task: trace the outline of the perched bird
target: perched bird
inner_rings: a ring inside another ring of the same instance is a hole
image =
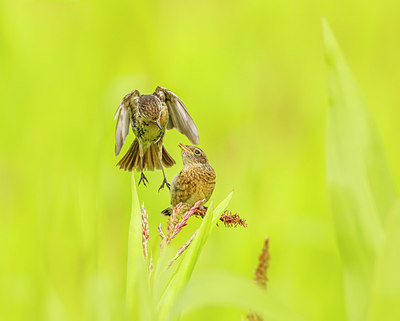
[[[189,210],[197,201],[205,199],[204,200],[203,204],[207,202],[211,196],[215,186],[216,178],[215,172],[209,163],[206,155],[200,148],[193,146],[179,144],[179,146],[182,150],[182,158],[184,166],[182,170],[178,175],[174,177],[171,183],[171,206],[161,212],[164,215],[171,215],[173,207],[182,202]]]
[[[114,120],[118,117],[115,133],[115,154],[118,155],[122,147],[129,132],[130,124],[136,137],[129,149],[119,162],[118,164],[122,169],[130,171],[136,170],[141,172],[141,176],[139,182],[139,186],[142,181],[145,186],[148,181],[143,172],[145,170],[161,169],[163,173],[164,179],[159,189],[163,188],[165,183],[169,189],[171,187],[166,178],[163,166],[170,167],[174,165],[175,161],[167,151],[163,145],[164,136],[167,129],[176,128],[178,131],[187,136],[192,143],[197,145],[199,142],[199,137],[198,130],[185,105],[174,93],[160,86],[158,86],[153,94],[149,95],[141,95],[137,89],[126,95],[119,106],[115,115]]]

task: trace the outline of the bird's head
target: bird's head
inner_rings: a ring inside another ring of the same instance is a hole
[[[188,145],[184,145],[180,143],[179,146],[182,150],[182,159],[185,167],[186,166],[209,166],[208,160],[206,154],[199,148],[195,146]]]
[[[142,95],[140,98],[138,106],[138,111],[139,115],[147,121],[150,122],[155,123],[161,130],[160,119],[162,107],[162,106],[161,102],[159,98],[153,95]]]

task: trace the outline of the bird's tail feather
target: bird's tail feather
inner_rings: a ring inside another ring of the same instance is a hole
[[[172,157],[167,151],[163,144],[162,149],[162,162],[165,167],[170,167],[177,163],[175,161]]]
[[[122,169],[129,171],[133,171],[135,169],[140,172],[141,168],[141,164],[139,148],[139,143],[137,139],[135,139],[126,153],[118,163],[117,165]],[[143,165],[144,169],[152,171],[155,169],[161,169],[160,159],[159,154],[160,149],[159,144],[153,144],[145,151],[143,158]],[[165,167],[172,167],[175,163],[174,159],[171,156],[166,150],[162,144],[161,154],[161,158],[162,162]]]

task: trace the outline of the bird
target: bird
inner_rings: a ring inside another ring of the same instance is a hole
[[[172,156],[168,153],[163,144],[166,129],[176,128],[181,133],[185,135],[195,145],[199,145],[199,135],[198,130],[185,105],[174,93],[163,87],[157,86],[153,94],[147,95],[141,95],[138,90],[134,90],[124,96],[116,112],[114,119],[117,119],[115,134],[115,155],[118,156],[129,132],[131,126],[135,138],[130,147],[126,153],[117,164],[120,168],[129,171],[140,170],[141,174],[138,186],[142,181],[145,186],[148,180],[144,174],[144,170],[162,169],[164,179],[159,189],[160,190],[166,185],[170,190],[170,185],[165,177],[164,167],[171,167],[176,163]]]
[[[171,188],[170,192],[171,196],[171,206],[163,210],[161,214],[168,216],[172,214],[174,208],[177,204],[182,203],[188,211],[198,200],[203,200],[202,204],[204,204],[208,201],[212,194],[216,183],[216,175],[214,170],[209,163],[208,159],[204,151],[195,146],[185,145],[181,144],[177,145],[181,148],[182,152],[183,168],[181,172],[172,179],[171,184]]]

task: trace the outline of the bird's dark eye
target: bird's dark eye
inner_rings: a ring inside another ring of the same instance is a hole
[[[200,151],[199,150],[195,150],[194,152],[196,155],[200,155]]]

